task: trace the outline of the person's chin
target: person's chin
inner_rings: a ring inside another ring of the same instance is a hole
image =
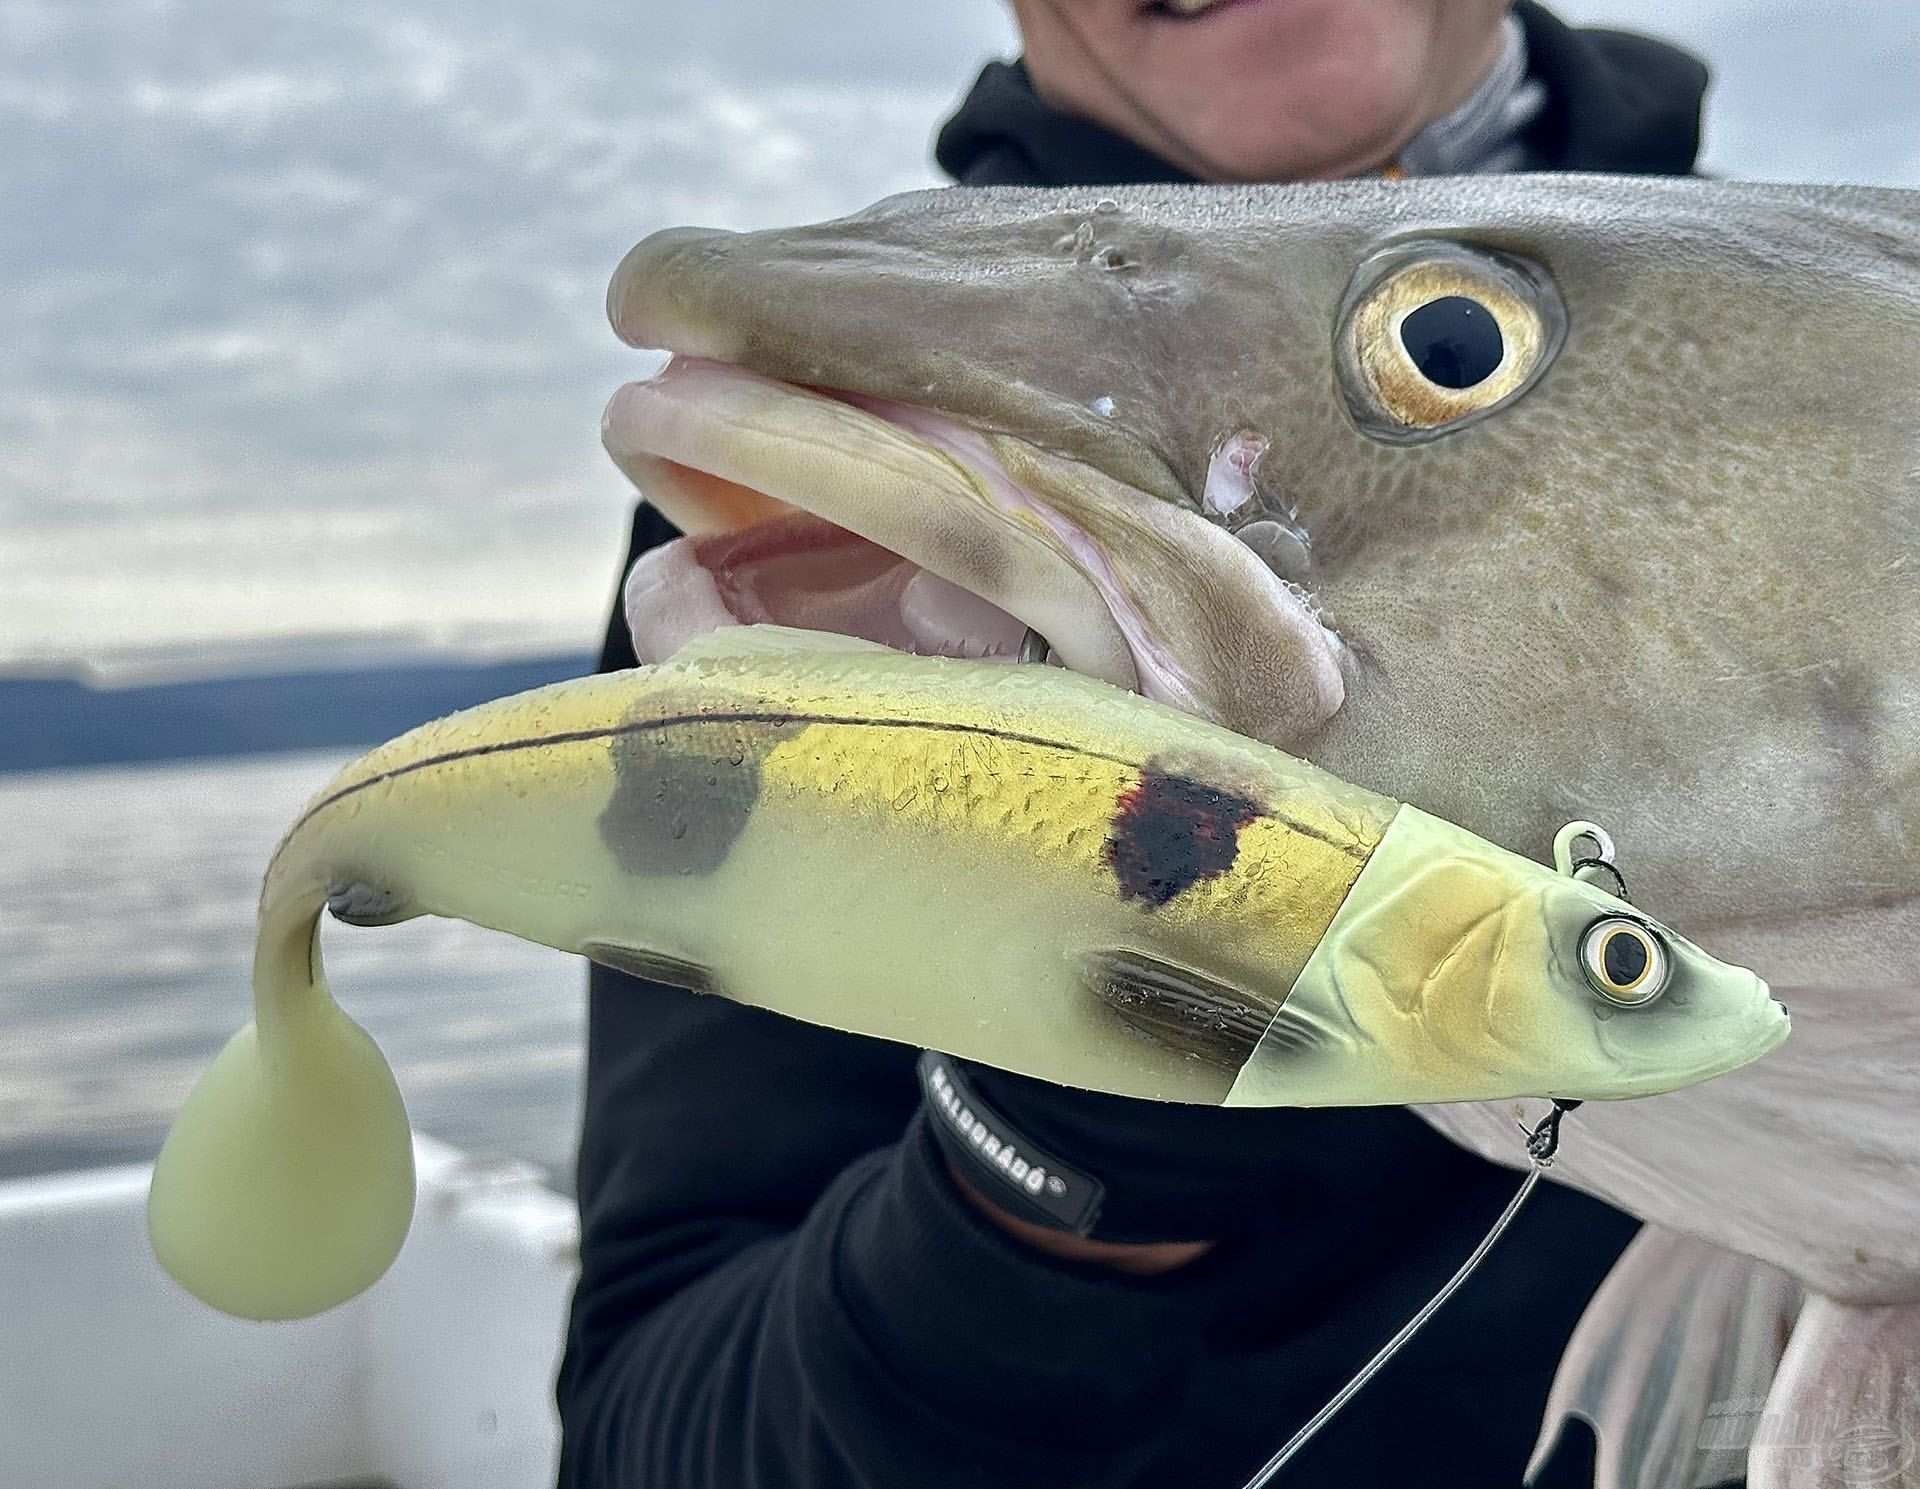
[[[1206,91],[1180,90],[1186,95],[1145,100],[1161,128],[1177,140],[1189,169],[1208,179],[1247,182],[1332,178],[1365,173],[1383,167],[1421,124],[1422,81],[1383,65],[1385,58],[1342,59],[1317,66],[1302,66],[1298,58],[1269,65],[1258,54],[1232,59],[1183,59],[1184,66],[1160,75],[1208,78]]]
[[[1341,178],[1373,172],[1387,165],[1410,131],[1397,119],[1364,130],[1355,126],[1363,122],[1351,116],[1323,128],[1301,127],[1298,120],[1288,119],[1288,129],[1277,129],[1250,112],[1228,114],[1209,111],[1209,117],[1189,119],[1179,131],[1181,145],[1202,178],[1223,182],[1276,182]]]

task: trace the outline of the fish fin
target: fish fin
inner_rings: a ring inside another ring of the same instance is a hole
[[[1747,1464],[1751,1489],[1920,1489],[1920,1304],[1855,1305],[1812,1294],[1801,1314],[1764,1405]]]
[[[803,653],[848,652],[876,652],[889,655],[902,655],[891,648],[870,640],[833,633],[771,624],[754,624],[723,627],[688,640],[667,659],[670,664],[722,659],[770,659]]]
[[[591,940],[580,944],[579,953],[598,965],[636,978],[705,993],[720,992],[719,986],[709,970],[696,964],[649,950],[606,941]]]
[[[327,893],[327,909],[336,920],[358,927],[376,927],[397,924],[425,913],[398,892],[357,881],[341,881],[329,886]]]
[[[1649,1225],[1628,1246],[1588,1304],[1562,1356],[1543,1415],[1541,1432],[1524,1476],[1530,1482],[1545,1465],[1569,1418],[1589,1423],[1597,1440],[1594,1489],[1694,1489],[1739,1478],[1754,1410],[1765,1396],[1802,1297],[1797,1282],[1777,1267]]]
[[[1144,952],[1119,948],[1087,956],[1082,968],[1084,984],[1113,1016],[1138,1034],[1228,1071],[1237,1071],[1259,1042],[1275,1014],[1271,1003],[1246,990]]]

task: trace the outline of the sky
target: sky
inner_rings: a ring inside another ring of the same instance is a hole
[[[839,214],[889,192],[933,183],[930,132],[986,58],[1010,52],[1012,32],[998,0],[839,0],[592,4],[577,0],[0,0],[0,520],[0,662],[78,660],[152,648],[224,648],[319,634],[385,636],[495,650],[591,645],[613,589],[632,494],[597,446],[600,407],[641,365],[605,328],[604,283],[627,246],[662,225],[763,226]],[[1596,0],[1559,6],[1566,19],[1647,29],[1689,46],[1715,63],[1706,166],[1739,176],[1920,186],[1920,5],[1904,0],[1822,5],[1771,0]]]

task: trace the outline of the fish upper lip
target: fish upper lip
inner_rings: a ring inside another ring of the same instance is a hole
[[[769,365],[729,308],[705,309],[687,282],[748,285],[772,269],[749,256],[758,234],[671,227],[651,234],[629,249],[611,274],[606,297],[607,317],[616,336],[630,347],[734,368],[791,387],[837,397],[849,394],[899,401],[900,391],[864,380],[861,360],[832,351],[833,364]],[[928,385],[923,403],[955,422],[979,431],[1026,439],[1157,499],[1199,510],[1198,493],[1176,469],[1168,453],[1119,420],[1035,384],[1001,381],[996,386],[1017,388],[1020,398],[988,407],[942,399],[942,389]],[[744,253],[748,260],[738,267],[730,261]]]

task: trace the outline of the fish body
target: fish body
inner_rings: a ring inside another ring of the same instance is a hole
[[[422,727],[348,766],[304,811],[274,856],[263,890],[255,1020],[190,1100],[156,1168],[150,1217],[160,1260],[201,1297],[252,1316],[307,1312],[373,1279],[405,1225],[360,1197],[371,1186],[389,1210],[402,1205],[406,1131],[383,1064],[317,982],[313,936],[321,907],[363,925],[447,915],[794,1017],[956,1053],[1057,1082],[1146,1098],[1232,1105],[1367,1104],[1528,1094],[1614,1100],[1704,1079],[1761,1055],[1787,1036],[1786,1016],[1751,972],[1721,965],[1595,886],[1496,848],[1444,822],[1216,726],[1060,669],[917,657],[837,638],[752,627],[693,642],[666,664],[548,687]],[[1593,928],[1626,937],[1614,959],[1654,946],[1660,986],[1644,998],[1623,988],[1654,969],[1636,961],[1609,991]]]
[[[1702,1459],[1703,1437],[1753,1441],[1756,1487],[1920,1480],[1920,803],[1920,191],[1576,175],[1300,185],[920,193],[833,222],[752,235],[676,230],[639,244],[614,280],[608,306],[624,338],[677,354],[664,375],[616,395],[604,429],[613,458],[691,534],[687,564],[656,556],[636,569],[627,611],[642,647],[707,597],[701,625],[807,609],[782,588],[754,586],[742,526],[799,507],[998,607],[1015,624],[961,627],[968,646],[1005,649],[1031,624],[1074,666],[1226,724],[1519,850],[1575,817],[1612,829],[1635,901],[1765,976],[1793,1011],[1796,1036],[1770,1060],[1690,1090],[1582,1112],[1553,1174],[1663,1227],[1594,1301],[1555,1404],[1599,1423],[1604,1485],[1680,1489],[1740,1470],[1742,1453]],[[1421,1112],[1478,1151],[1513,1162],[1513,1110],[1507,1105]],[[830,623],[907,645],[939,644],[867,606]],[[1500,331],[1498,361],[1446,330],[1465,302]],[[1856,1463],[1859,1442],[1905,1445],[1900,1467]],[[1740,1421],[1708,1420],[1729,1398],[1768,1402]],[[832,456],[804,433],[832,418]],[[1804,1291],[1809,1324],[1782,1355]]]

